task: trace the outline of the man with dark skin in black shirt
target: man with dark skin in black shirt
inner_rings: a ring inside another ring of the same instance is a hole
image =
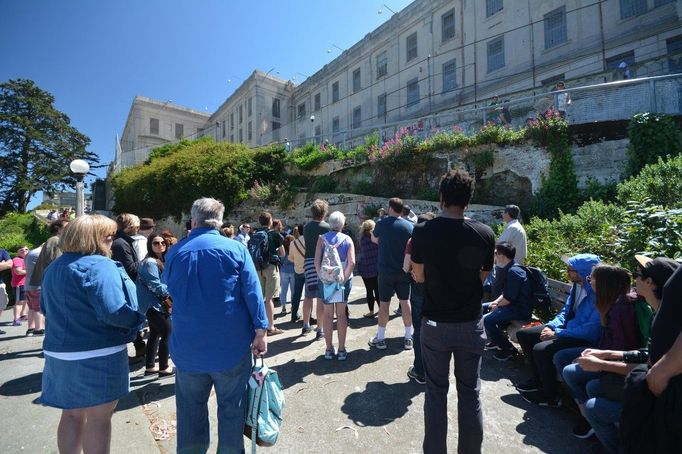
[[[418,224],[413,230],[411,255],[414,279],[418,283],[424,282],[425,299],[422,314],[421,345],[426,381],[426,392],[424,408],[425,430],[423,449],[425,453],[447,453],[447,395],[449,387],[450,362],[453,357],[456,364],[454,372],[457,385],[458,401],[458,452],[477,453],[481,451],[483,429],[481,405],[479,396],[481,358],[486,340],[481,314],[482,285],[493,265],[495,238],[492,228],[463,215],[473,193],[474,181],[464,170],[452,170],[443,176],[440,185],[441,216],[422,224]]]

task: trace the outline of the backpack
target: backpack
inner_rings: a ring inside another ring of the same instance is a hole
[[[249,379],[245,409],[244,434],[252,440],[252,453],[256,453],[256,445],[263,447],[273,446],[279,438],[283,416],[283,409],[285,402],[282,386],[279,380],[277,372],[270,369],[265,365],[262,357],[260,357],[262,365],[258,367],[255,362]]]
[[[526,272],[527,278],[530,284],[531,296],[531,305],[533,309],[544,310],[549,310],[551,306],[551,298],[549,294],[547,277],[539,268],[521,265],[515,265],[522,269]]]
[[[344,283],[344,271],[342,262],[338,253],[338,247],[345,242],[345,238],[334,245],[331,244],[322,236],[324,247],[321,264],[319,275],[319,279],[323,284]]]
[[[271,260],[269,246],[269,238],[266,230],[260,230],[253,233],[249,239],[247,247],[255,266],[256,270],[263,270],[270,264]]]

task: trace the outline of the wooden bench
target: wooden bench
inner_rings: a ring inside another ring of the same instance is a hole
[[[552,310],[556,311],[560,311],[566,303],[570,293],[572,285],[567,283],[548,278],[548,286],[549,294],[552,300],[551,305]],[[518,342],[515,333],[532,320],[515,320],[510,323],[506,330],[509,337],[512,342]]]

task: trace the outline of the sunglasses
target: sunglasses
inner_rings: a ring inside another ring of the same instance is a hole
[[[165,246],[166,244],[165,242],[161,241],[156,241],[152,242],[152,245],[155,246],[161,246],[161,245]]]

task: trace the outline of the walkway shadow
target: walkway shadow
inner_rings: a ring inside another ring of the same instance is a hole
[[[6,382],[0,385],[0,395],[5,396],[19,396],[31,394],[42,391],[42,372],[38,372],[32,374],[17,378]]]
[[[315,359],[308,361],[297,361],[293,359],[287,362],[273,367],[278,373],[283,388],[288,388],[300,383],[305,382],[304,378],[310,375],[322,376],[350,372],[358,369],[365,364],[371,363],[391,355],[396,355],[404,351],[401,344],[400,348],[389,348],[383,351],[378,351],[374,349],[368,350],[354,350],[348,352],[348,359],[345,361],[329,360],[324,360],[324,346],[320,343],[320,355]]]
[[[33,357],[43,357],[43,348],[38,348],[36,349],[16,351],[0,354],[0,362],[15,359],[19,359]]]
[[[172,378],[158,379],[146,382],[147,383],[136,388],[131,377],[131,392],[119,401],[116,410],[120,411],[143,406],[155,401],[159,401],[171,397],[175,395],[175,383]]]
[[[590,447],[592,443],[588,440],[575,439],[570,433],[575,417],[571,411],[566,411],[563,407],[556,409],[542,407],[528,403],[516,392],[501,397],[502,402],[525,410],[523,421],[517,425],[516,431],[524,436],[523,442],[527,445],[534,446],[543,452],[551,454],[578,453],[590,452]],[[562,443],[561,439],[557,439],[557,430],[565,430],[567,435],[565,441],[570,441],[570,444]]]
[[[356,424],[360,426],[372,426],[379,427],[387,425],[406,414],[415,396],[419,394],[424,390],[423,386],[410,382],[390,384],[375,381],[367,383],[363,391],[350,394],[346,397],[341,409]]]

